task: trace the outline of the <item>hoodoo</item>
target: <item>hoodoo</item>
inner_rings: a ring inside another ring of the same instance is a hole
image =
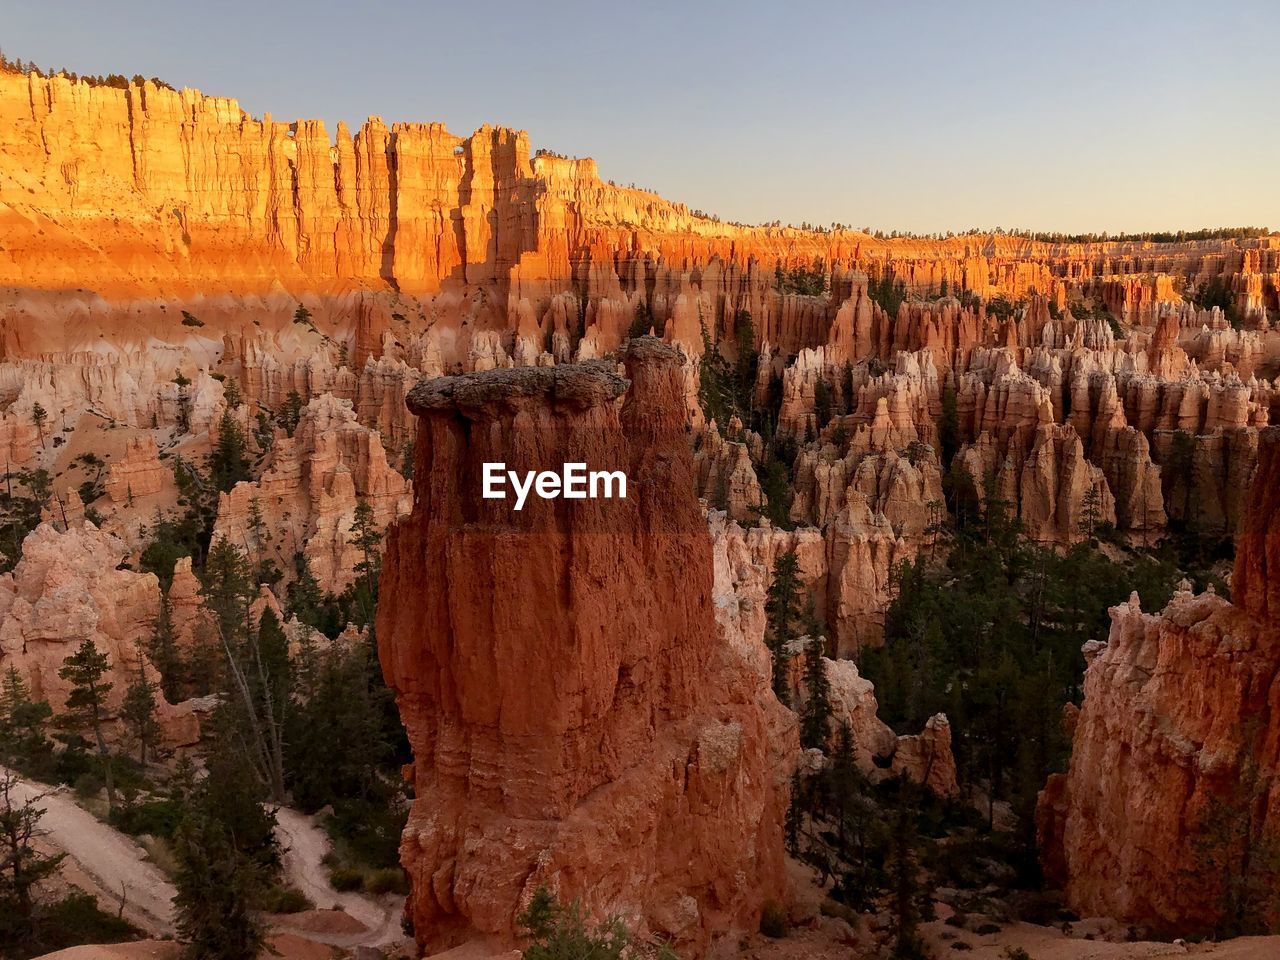
[[[700,950],[718,932],[754,926],[763,900],[781,894],[787,757],[795,750],[794,721],[774,697],[758,660],[720,635],[714,618],[711,541],[694,493],[694,469],[687,439],[680,353],[652,338],[641,338],[625,350],[626,378],[604,363],[496,370],[424,381],[408,395],[417,422],[414,510],[388,536],[377,627],[382,663],[413,746],[415,799],[400,849],[413,886],[407,907],[420,945],[435,949],[478,935],[510,942],[519,912],[539,886],[601,914],[620,913],[646,930]],[[482,498],[483,464],[500,460],[521,473],[581,461],[627,474],[626,499],[531,500],[517,513],[509,501]]]
[[[1276,575],[1280,553],[1280,429],[1268,428],[1260,433],[1258,464],[1238,542],[1231,603],[1212,592],[1196,595],[1183,588],[1160,614],[1143,613],[1138,597],[1111,610],[1112,626],[1108,643],[1085,645],[1089,664],[1068,774],[1053,777],[1041,797],[1039,816],[1046,867],[1065,887],[1071,908],[1085,915],[1107,915],[1166,934],[1237,933],[1262,930],[1275,923],[1276,851],[1280,848],[1280,605],[1276,600]]]

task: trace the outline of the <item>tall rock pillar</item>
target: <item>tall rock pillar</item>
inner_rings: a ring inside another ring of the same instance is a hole
[[[408,907],[420,945],[434,950],[479,935],[510,942],[516,917],[538,886],[699,950],[718,932],[755,925],[762,900],[779,894],[783,878],[782,822],[786,798],[784,745],[770,740],[770,726],[786,730],[765,676],[718,633],[712,605],[712,552],[708,531],[695,497],[679,353],[645,337],[626,353],[626,379],[604,363],[496,370],[424,381],[409,394],[408,405],[418,418],[414,510],[388,536],[377,625],[382,664],[414,749],[414,802],[400,850],[412,884]],[[558,470],[569,461],[627,474],[626,498],[573,500],[530,497],[519,512],[512,501],[482,498],[483,464],[500,462],[515,472]]]

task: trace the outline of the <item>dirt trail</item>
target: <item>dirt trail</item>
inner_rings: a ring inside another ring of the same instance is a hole
[[[177,891],[162,871],[148,859],[146,851],[128,836],[102,822],[76,804],[67,787],[52,787],[20,779],[13,788],[16,802],[33,801],[44,812],[39,824],[47,844],[64,852],[117,908],[123,900],[123,916],[152,935],[172,934],[175,929],[172,899]],[[391,895],[380,897],[334,891],[328,884],[328,871],[321,861],[329,848],[328,839],[312,818],[288,808],[278,808],[276,834],[281,846],[285,879],[321,908],[338,907],[366,928],[366,932],[342,934],[307,930],[305,937],[334,946],[351,947],[360,945],[387,946],[405,940],[401,927],[403,898]]]
[[[14,798],[20,802],[34,801],[44,813],[39,825],[48,843],[67,854],[118,906],[123,901],[125,918],[153,934],[173,933],[174,917],[171,901],[176,890],[160,869],[147,859],[146,851],[126,835],[102,823],[76,804],[65,787],[55,788],[26,781],[18,781],[14,789]]]
[[[328,881],[328,870],[321,861],[330,848],[328,837],[316,824],[313,818],[288,808],[278,808],[276,835],[283,852],[283,866],[287,881],[302,892],[319,908],[338,907],[367,928],[367,933],[347,935],[308,935],[338,946],[368,945],[382,947],[397,943],[405,939],[401,924],[403,897],[391,895],[375,897],[358,893],[334,891]]]

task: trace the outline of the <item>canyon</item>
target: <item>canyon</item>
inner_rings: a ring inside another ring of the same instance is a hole
[[[828,747],[799,747],[809,662],[829,681],[832,720],[850,731],[856,770],[871,783],[916,782],[932,797],[980,807],[972,772],[956,761],[968,733],[953,712],[890,726],[857,660],[882,644],[905,564],[937,564],[960,525],[1005,510],[1028,541],[1061,551],[1102,541],[1113,554],[1197,538],[1231,597],[1183,584],[1161,612],[1143,612],[1141,597],[1112,608],[1109,640],[1086,642],[1082,705],[1066,707],[1072,761],[1044,787],[1037,815],[1044,871],[1078,916],[1108,916],[1163,936],[1215,930],[1225,911],[1213,868],[1240,851],[1203,852],[1203,837],[1225,833],[1261,850],[1277,833],[1276,639],[1279,610],[1280,235],[1223,233],[1201,239],[1053,241],[1002,231],[926,237],[725,222],[602,176],[594,161],[533,149],[525,131],[369,120],[357,130],[247,115],[234,100],[143,81],[116,86],[0,71],[0,440],[8,474],[0,599],[0,662],[60,712],[68,692],[56,669],[85,636],[110,655],[114,738],[124,692],[139,669],[156,679],[144,642],[164,606],[184,650],[210,630],[202,565],[211,543],[229,542],[254,564],[253,614],[278,613],[293,651],[319,640],[293,613],[293,591],[310,584],[333,605],[367,588],[382,541],[377,622],[341,626],[342,644],[373,639],[414,755],[405,772],[414,794],[399,852],[410,882],[405,914],[423,952],[478,942],[498,952],[520,942],[519,916],[540,888],[695,956],[755,933],[768,909],[797,900],[784,849],[793,774],[830,768]],[[524,477],[572,463],[626,475],[623,497],[483,496],[486,463]],[[792,644],[788,710],[772,689],[770,589],[782,558],[793,557],[807,634]],[[156,700],[168,746],[187,752],[199,743],[208,702]],[[214,478],[230,445],[236,470]],[[188,520],[206,539],[177,540]],[[1276,880],[1257,864],[1250,882]]]

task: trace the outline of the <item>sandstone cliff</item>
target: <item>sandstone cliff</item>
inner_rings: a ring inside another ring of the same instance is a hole
[[[754,927],[764,898],[783,895],[782,828],[789,757],[796,750],[794,722],[770,692],[761,649],[730,642],[714,621],[711,543],[694,492],[678,356],[668,347],[643,339],[625,354],[629,383],[603,364],[499,371],[422,382],[408,399],[419,420],[414,511],[390,531],[377,627],[383,666],[414,748],[415,801],[400,849],[413,886],[407,907],[421,945],[433,949],[479,933],[510,940],[515,916],[540,884],[601,912],[619,911],[698,951],[717,933]],[[626,500],[530,501],[519,514],[506,502],[480,498],[480,464],[495,459],[519,471],[575,460],[628,474]]]
[[[1069,772],[1052,779],[1041,798],[1039,820],[1047,870],[1065,887],[1070,905],[1080,913],[1111,916],[1164,933],[1187,934],[1276,920],[1274,898],[1257,896],[1279,882],[1272,853],[1280,842],[1280,720],[1280,621],[1277,617],[1275,576],[1280,519],[1276,501],[1280,469],[1280,431],[1273,427],[1262,433],[1259,462],[1237,557],[1233,604],[1210,592],[1196,597],[1183,588],[1160,614],[1143,613],[1137,596],[1110,611],[1113,623],[1108,643],[1086,645],[1085,697],[1075,729]]]

